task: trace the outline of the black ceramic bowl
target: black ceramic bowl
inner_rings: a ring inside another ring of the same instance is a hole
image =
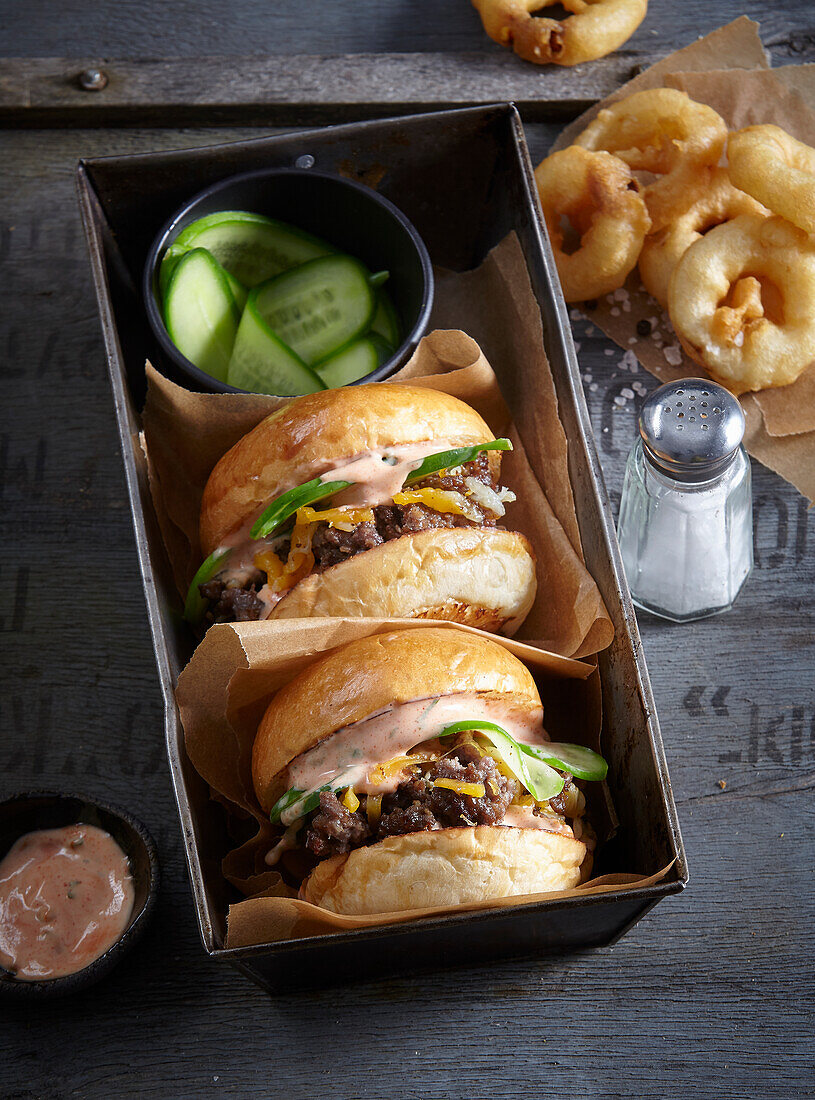
[[[195,388],[213,392],[246,393],[209,376],[181,354],[168,336],[158,302],[158,271],[164,252],[186,226],[205,215],[227,210],[243,210],[272,217],[322,238],[340,250],[360,259],[372,271],[388,270],[390,274],[386,286],[398,314],[404,339],[391,358],[359,382],[376,382],[389,377],[407,361],[426,330],[432,306],[434,286],[431,260],[423,241],[408,219],[388,200],[370,188],[341,177],[307,169],[286,168],[254,171],[226,178],[198,193],[170,218],[153,241],[144,269],[143,292],[150,325],[165,356],[195,384]]]
[[[28,832],[79,823],[97,826],[110,834],[128,856],[135,889],[134,906],[130,922],[124,933],[104,954],[75,974],[43,981],[20,980],[0,966],[0,997],[31,999],[57,996],[78,991],[102,979],[134,945],[145,929],[155,904],[159,885],[159,865],[155,844],[144,826],[128,813],[80,795],[69,795],[47,792],[17,794],[0,804],[0,861],[4,857],[15,841]]]

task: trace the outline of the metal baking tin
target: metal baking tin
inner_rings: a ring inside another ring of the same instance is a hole
[[[80,161],[78,187],[102,323],[141,569],[164,701],[167,747],[202,940],[211,958],[231,963],[269,989],[384,975],[395,971],[609,944],[621,936],[653,905],[686,885],[687,869],[652,694],[580,380],[566,309],[539,207],[520,118],[512,104],[489,106],[344,125],[202,148]],[[150,498],[145,462],[139,443],[139,413],[145,396],[144,357],[167,369],[151,335],[138,289],[146,254],[158,228],[187,197],[226,175],[262,167],[291,165],[304,154],[313,155],[316,168],[363,178],[381,176],[380,191],[404,211],[423,237],[436,264],[458,270],[472,268],[512,229],[519,237],[540,309],[561,418],[569,441],[570,473],[586,562],[602,592],[616,630],[614,643],[598,657],[603,693],[604,751],[610,763],[609,783],[620,821],[612,853],[616,867],[650,875],[674,860],[667,877],[658,884],[631,890],[420,920],[396,926],[236,949],[224,948],[226,910],[231,895],[218,865],[226,844],[219,813],[187,757],[173,687],[192,650],[192,639],[177,614],[178,601]]]

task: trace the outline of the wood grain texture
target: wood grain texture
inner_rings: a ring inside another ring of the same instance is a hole
[[[732,613],[680,628],[643,615],[641,626],[692,876],[686,893],[662,903],[616,946],[598,952],[470,968],[309,995],[270,998],[236,972],[209,963],[198,939],[163,746],[162,709],[145,615],[96,310],[73,189],[77,157],[196,145],[269,131],[210,130],[21,131],[4,134],[0,199],[0,282],[6,290],[0,330],[4,388],[0,437],[0,559],[6,579],[0,609],[4,689],[0,703],[0,797],[34,786],[83,790],[121,803],[143,818],[157,838],[165,873],[156,918],[140,948],[104,984],[66,1003],[1,1009],[2,1096],[10,1098],[264,1096],[304,1098],[327,1092],[349,1098],[515,1097],[520,1090],[590,1097],[784,1098],[813,1092],[811,930],[814,916],[812,790],[815,785],[815,517],[792,487],[754,463],[756,569]],[[202,51],[217,37],[219,53],[251,41],[258,51],[482,49],[468,4],[337,4],[328,22],[316,23],[317,5],[286,3],[235,5],[231,20],[215,4],[120,5],[115,21],[99,4],[68,2],[56,29],[39,0],[8,40],[16,53],[136,54]],[[606,481],[616,502],[634,426],[635,400],[613,401],[634,379],[619,351],[575,311],[573,326]],[[665,53],[737,13],[735,5],[673,4],[653,48]],[[809,33],[811,6],[800,4],[770,13],[771,34],[787,42]],[[544,155],[556,130],[543,124],[527,130],[534,160]],[[634,43],[654,24],[657,3]]]
[[[512,97],[525,118],[571,117],[628,80],[637,70],[629,56],[618,54],[572,69],[532,66],[505,52],[411,53],[251,58],[208,57],[204,66],[200,60],[125,60],[38,58],[4,60],[0,77],[0,125],[53,126],[67,121],[84,126],[128,124],[149,125],[226,122],[309,125],[496,102]],[[87,70],[103,72],[107,83],[101,91],[88,91],[81,88],[78,75]]]

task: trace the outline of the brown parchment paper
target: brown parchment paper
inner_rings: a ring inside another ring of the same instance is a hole
[[[603,106],[635,91],[658,86],[675,87],[718,110],[731,129],[770,121],[811,146],[815,144],[815,67],[791,66],[770,72],[754,24],[744,17],[657,63],[569,125],[555,142],[555,149],[568,145]],[[740,400],[747,419],[746,445],[751,454],[792,483],[811,500],[815,500],[815,364],[790,385],[743,396]],[[645,292],[635,269],[622,290],[604,298],[587,314],[606,334],[662,381],[699,375],[703,370],[683,353],[666,312]],[[653,331],[647,338],[636,335],[637,321],[649,319]]]
[[[567,443],[558,415],[554,386],[544,350],[539,314],[518,240],[513,233],[494,249],[476,272],[443,276],[440,312],[459,328],[435,331],[423,339],[410,361],[391,380],[433,387],[458,396],[479,411],[496,435],[509,435],[515,448],[504,456],[501,479],[515,491],[518,499],[508,510],[507,527],[524,533],[535,550],[539,591],[530,613],[516,637],[542,649],[573,657],[589,656],[611,644],[613,628],[597,586],[584,565],[567,466]],[[200,503],[206,480],[218,459],[264,417],[288,399],[249,395],[194,394],[166,379],[147,364],[148,392],[143,418],[144,444],[154,505],[179,591],[183,595],[202,558],[197,534]],[[472,327],[489,335],[505,396],[491,367],[476,341],[459,329]],[[521,437],[503,396],[520,412]]]
[[[227,946],[234,947],[394,923],[450,912],[528,903],[551,898],[645,886],[662,879],[669,867],[649,876],[625,873],[602,876],[573,890],[498,900],[490,903],[360,917],[342,917],[297,899],[278,873],[265,867],[264,856],[276,834],[256,801],[251,780],[251,751],[258,723],[275,692],[322,653],[353,640],[395,628],[419,629],[428,625],[414,620],[315,619],[290,622],[223,624],[211,628],[180,677],[177,692],[188,755],[217,798],[235,818],[242,818],[246,840],[226,856],[222,865],[225,876],[250,898],[229,908]],[[528,663],[540,685],[547,727],[555,739],[568,728],[570,739],[599,748],[601,713],[599,678],[596,668],[506,639],[496,640]],[[589,784],[589,815],[601,841],[612,834],[616,822],[603,785]],[[472,632],[472,628],[442,622],[442,628]]]

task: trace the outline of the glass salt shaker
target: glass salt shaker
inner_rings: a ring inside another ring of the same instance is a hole
[[[746,421],[739,403],[727,390],[712,381],[692,378],[663,385],[646,399],[639,414],[639,437],[628,457],[617,529],[623,561],[634,604],[658,616],[681,622],[700,618],[730,609],[753,566],[751,465],[742,444]]]

